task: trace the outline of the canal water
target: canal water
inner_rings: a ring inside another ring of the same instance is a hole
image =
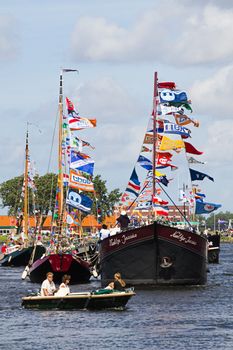
[[[218,349],[233,350],[233,244],[222,244],[219,265],[209,265],[208,283],[205,287],[163,288],[152,290],[138,290],[136,296],[130,300],[125,311],[45,311],[25,310],[21,308],[21,297],[26,294],[28,290],[40,287],[27,281],[21,281],[22,268],[0,268],[0,350],[20,350],[75,349],[79,350],[86,349],[154,349],[162,350],[183,349]],[[72,291],[88,291],[99,287],[99,281],[93,281],[88,284],[78,286],[71,286]]]

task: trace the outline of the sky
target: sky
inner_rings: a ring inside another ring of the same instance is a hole
[[[92,0],[40,1],[12,0],[1,4],[0,23],[1,122],[0,135],[1,144],[0,161],[0,183],[23,173],[26,125],[29,121],[30,154],[36,165],[37,170],[41,175],[49,171],[57,172],[56,153],[56,141],[54,145],[51,162],[49,157],[58,107],[59,72],[61,68],[79,69],[79,74],[66,74],[64,78],[64,94],[72,99],[82,116],[97,119],[97,128],[84,131],[79,134],[95,146],[92,156],[95,160],[95,174],[100,174],[107,182],[109,190],[119,187],[123,192],[138,157],[152,108],[153,82],[154,71],[158,71],[159,81],[174,81],[180,89],[185,90],[192,101],[193,117],[200,122],[200,128],[192,128],[192,144],[204,153],[198,159],[207,163],[195,168],[215,178],[214,183],[206,179],[200,183],[200,188],[205,193],[207,202],[222,203],[222,211],[233,210],[232,191],[233,153],[232,141],[233,135],[232,101],[233,89],[233,2],[228,0],[193,0]],[[189,183],[188,169],[182,165],[179,171],[172,173],[173,183],[169,190],[176,201],[178,197],[178,187],[183,183]]]

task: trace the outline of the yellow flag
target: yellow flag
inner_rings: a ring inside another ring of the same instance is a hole
[[[184,144],[183,140],[173,140],[165,136],[163,136],[159,150],[160,149],[162,151],[169,150],[173,150],[183,148],[185,147]]]

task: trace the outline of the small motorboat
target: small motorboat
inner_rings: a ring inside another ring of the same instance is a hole
[[[59,296],[48,296],[44,297],[36,295],[31,295],[22,298],[22,306],[27,309],[42,309],[77,310],[83,309],[94,310],[124,308],[131,297],[135,295],[135,293],[132,288],[130,288],[123,291],[116,291],[101,289],[96,291],[90,292],[71,293],[63,297]]]

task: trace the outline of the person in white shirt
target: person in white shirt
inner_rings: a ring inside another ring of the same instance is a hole
[[[55,291],[56,291],[56,287],[53,281],[53,274],[52,272],[48,272],[46,275],[47,279],[43,281],[41,288],[41,296],[53,296]]]
[[[60,285],[58,290],[55,294],[55,296],[65,296],[70,293],[70,289],[68,285],[69,285],[71,277],[70,275],[64,275],[62,279],[62,281],[61,285]]]
[[[99,239],[102,240],[110,236],[110,231],[105,224],[103,224],[101,229],[99,233]]]

